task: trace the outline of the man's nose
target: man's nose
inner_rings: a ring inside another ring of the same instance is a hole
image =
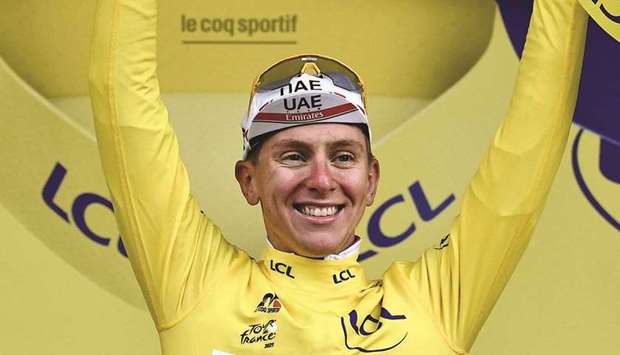
[[[328,159],[317,158],[312,160],[310,167],[309,175],[306,180],[306,186],[312,190],[322,193],[328,192],[333,190],[337,187],[332,173],[330,164]]]

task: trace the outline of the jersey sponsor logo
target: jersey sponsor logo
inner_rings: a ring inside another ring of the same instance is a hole
[[[393,315],[385,308],[381,306],[379,317],[375,317],[371,314],[366,315],[363,319],[360,319],[356,310],[350,311],[348,315],[348,321],[343,317],[340,318],[341,326],[343,333],[345,346],[350,350],[356,350],[362,352],[384,352],[389,351],[397,347],[406,339],[408,332],[406,331],[401,335],[394,336],[390,333],[392,328],[388,329],[387,324],[392,321],[398,321],[406,319],[405,314],[397,315]],[[376,333],[377,346],[372,348],[359,346],[355,345],[356,339],[363,338],[375,335]]]
[[[281,308],[281,304],[278,297],[275,293],[266,293],[256,307],[255,312],[270,313],[275,313],[279,312]]]
[[[244,345],[247,344],[264,344],[264,348],[273,348],[277,330],[277,324],[275,319],[271,319],[264,323],[258,323],[249,325],[240,335],[240,344]]]
[[[337,284],[347,281],[356,277],[351,271],[350,269],[345,269],[347,270],[343,270],[338,273],[332,275],[332,279],[334,283],[335,284]]]
[[[292,279],[296,279],[292,272],[293,270],[292,266],[279,262],[275,262],[272,260],[270,260],[270,269],[286,276]]]

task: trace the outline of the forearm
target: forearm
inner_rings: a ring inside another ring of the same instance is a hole
[[[180,159],[177,140],[168,120],[168,112],[161,101],[156,73],[156,38],[157,4],[156,0],[99,0],[91,55],[90,86],[97,138],[103,168],[114,206],[116,218],[134,270],[155,320],[160,325],[175,317],[174,313],[166,314],[166,310],[176,310],[163,302],[165,298],[175,307],[177,294],[185,287],[189,265],[188,260],[196,250],[190,248],[202,246],[192,242],[202,233],[215,230],[204,222],[196,202],[191,198],[188,175]]]
[[[470,192],[484,204],[492,208],[499,215],[510,215],[529,214],[541,209],[562,157],[575,107],[582,62],[586,20],[585,14],[576,1],[541,1],[536,2],[513,96],[508,112],[476,174],[470,185]]]
[[[586,23],[585,13],[576,0],[536,0],[515,89],[507,114],[463,197],[461,211],[450,231],[449,245],[441,250],[429,250],[422,258],[416,277],[428,293],[428,299],[448,337],[458,349],[469,349],[511,275],[526,247],[543,207],[563,154],[575,105],[582,62]]]
[[[555,0],[539,0],[534,2],[534,9],[514,94],[507,115],[464,196],[462,215],[452,232],[460,238],[454,245],[460,257],[462,324],[465,338],[473,340],[506,284],[525,248],[540,215],[563,154],[575,107],[582,62],[587,17],[577,1]]]
[[[95,120],[95,125],[103,166],[113,195],[128,195],[133,193],[134,189],[141,189],[140,185],[126,186],[120,182],[130,183],[144,178],[144,175],[157,175],[163,172],[150,170],[154,168],[169,169],[170,164],[161,164],[156,159],[163,159],[167,162],[178,160],[178,145],[168,122],[168,114],[160,98],[156,72],[156,0],[99,0],[92,46],[90,72],[90,90]]]

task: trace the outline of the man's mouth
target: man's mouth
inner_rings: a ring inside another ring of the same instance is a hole
[[[336,215],[338,212],[344,208],[344,205],[320,206],[311,205],[303,204],[294,204],[294,208],[299,212],[304,215],[314,217],[328,217]]]

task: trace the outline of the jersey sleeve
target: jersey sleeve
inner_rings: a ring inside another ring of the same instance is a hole
[[[114,207],[116,218],[130,261],[157,327],[161,330],[172,326],[192,309],[206,293],[213,282],[230,263],[237,262],[240,252],[225,241],[217,227],[203,214],[191,193],[188,172],[180,159],[177,139],[168,121],[168,113],[160,97],[156,68],[156,44],[157,0],[98,0],[95,27],[91,52],[90,77],[90,89],[97,138],[103,169]]]
[[[444,239],[440,245],[425,252],[418,262],[406,264],[403,277],[412,278],[415,293],[428,308],[452,348],[459,353],[468,352],[524,251],[541,212],[564,151],[575,106],[582,61],[587,17],[576,0],[535,0],[526,44],[512,100],[506,116],[464,195],[460,212],[450,229],[449,239]]]

